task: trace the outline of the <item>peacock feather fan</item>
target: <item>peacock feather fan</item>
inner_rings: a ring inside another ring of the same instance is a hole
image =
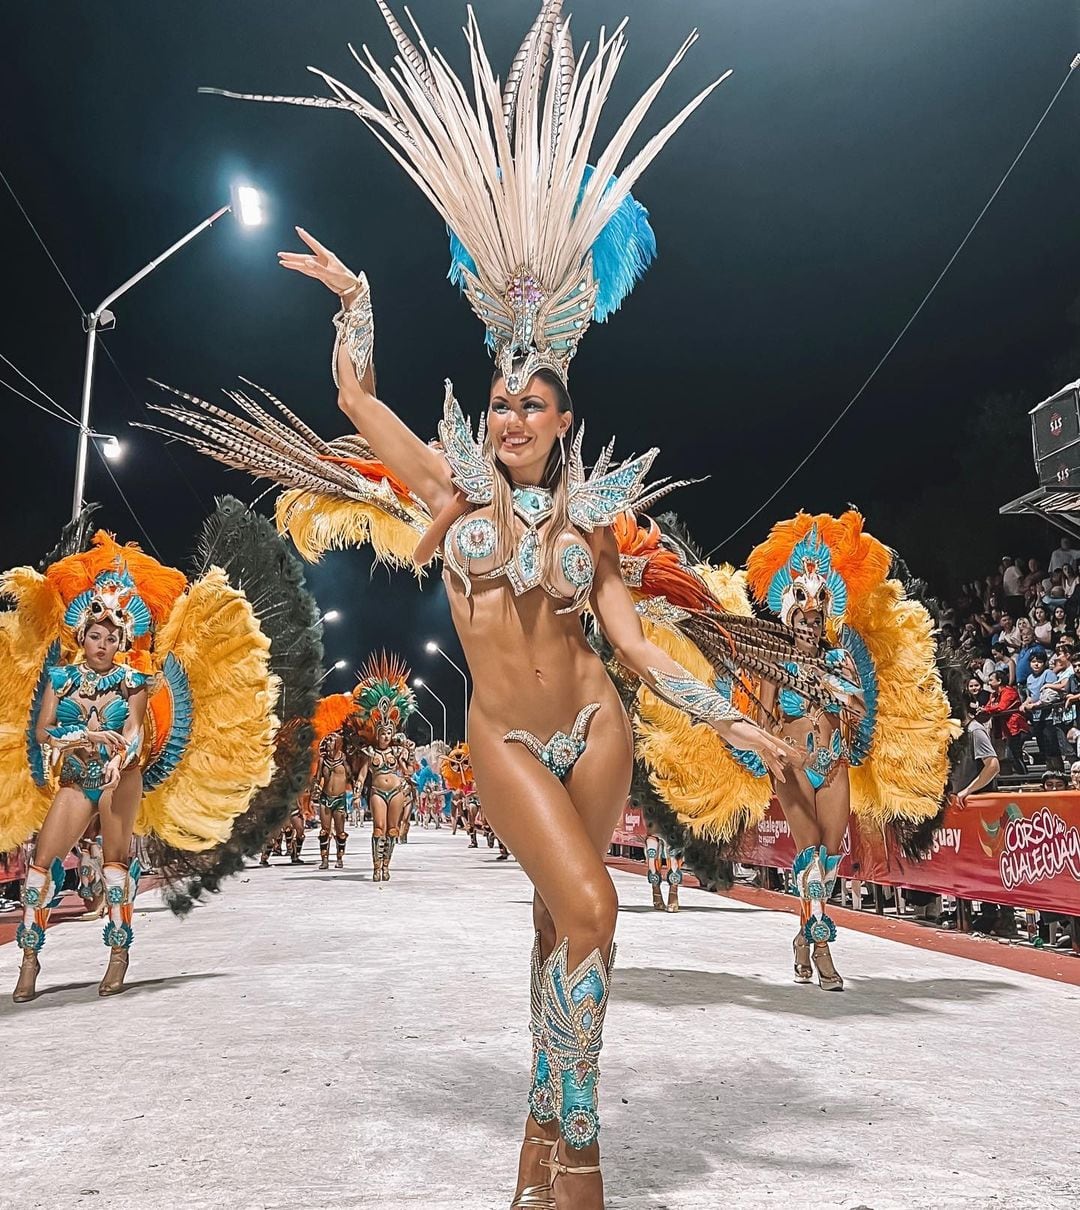
[[[242,870],[244,858],[258,854],[267,838],[285,822],[307,783],[314,732],[311,721],[315,709],[323,652],[317,602],[306,587],[302,566],[272,523],[230,495],[217,499],[215,510],[204,524],[193,563],[193,579],[214,566],[223,569],[233,587],[245,593],[270,644],[269,669],[282,685],[278,711],[282,721],[274,740],[274,772],[271,782],[256,793],[247,811],[237,817],[229,840],[195,854],[155,840],[154,862],[166,873],[168,904],[177,915],[184,915],[205,893],[218,891],[223,881]]]

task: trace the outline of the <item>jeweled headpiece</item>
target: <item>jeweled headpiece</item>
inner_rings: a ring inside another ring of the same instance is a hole
[[[538,369],[549,368],[565,383],[569,365],[591,320],[604,321],[620,304],[653,259],[656,250],[647,212],[630,195],[631,187],[676,130],[728,73],[697,95],[616,174],[624,152],[666,80],[696,38],[694,32],[629,113],[607,145],[593,153],[596,128],[625,49],[624,20],[610,37],[601,29],[592,62],[576,62],[562,0],[546,0],[513,61],[504,88],[493,72],[471,7],[465,31],[470,51],[472,88],[467,88],[412,23],[419,45],[412,43],[383,0],[376,0],[400,51],[388,73],[365,47],[358,61],[382,96],[383,110],[329,74],[312,68],[334,92],[334,99],[224,93],[246,99],[345,109],[362,118],[443,217],[451,233],[451,280],[459,284],[487,331],[487,339],[509,391],[518,393]]]
[[[847,613],[851,599],[858,599],[885,581],[892,560],[888,548],[863,530],[863,517],[853,509],[836,518],[826,514],[811,516],[800,512],[794,519],[776,524],[765,541],[752,551],[747,562],[748,583],[757,600],[764,604],[788,626],[796,608],[802,612],[819,611],[827,618],[840,619]]]
[[[96,624],[109,624],[120,632],[119,650],[128,651],[137,637],[146,634],[151,630],[151,616],[148,608],[138,595],[134,581],[123,564],[119,560],[114,568],[98,575],[92,588],[81,594],[72,601],[65,612],[64,621],[73,631],[77,643],[82,643],[89,628]]]
[[[46,569],[45,576],[65,604],[64,623],[71,631],[76,643],[82,644],[87,629],[94,623],[109,623],[120,631],[120,651],[130,651],[133,647],[146,648],[154,623],[162,621],[186,586],[186,579],[181,572],[163,565],[134,545],[120,546],[111,535],[99,530],[93,537],[90,549],[57,561]]]
[[[408,683],[409,669],[397,655],[388,655],[385,651],[376,656],[371,656],[361,671],[361,680],[352,692],[356,703],[358,720],[363,728],[370,733],[383,729],[401,730],[416,707],[415,697]]]

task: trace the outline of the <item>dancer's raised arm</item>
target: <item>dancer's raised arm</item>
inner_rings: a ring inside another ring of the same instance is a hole
[[[346,330],[337,345],[336,371],[339,388],[338,403],[381,461],[422,500],[433,514],[441,510],[453,494],[449,469],[441,454],[428,445],[376,396],[369,332],[367,358],[359,376],[350,355],[350,338]],[[278,252],[279,262],[283,267],[318,280],[342,300],[339,329],[346,328],[358,308],[366,307],[370,316],[369,288],[364,274],[356,275],[333,253],[307,232],[297,226],[296,231],[311,253]]]

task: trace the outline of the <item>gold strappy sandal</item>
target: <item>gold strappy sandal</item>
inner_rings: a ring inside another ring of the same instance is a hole
[[[510,1210],[557,1210],[552,1189],[553,1178],[542,1185],[531,1185],[524,1188],[511,1204]],[[548,1150],[558,1143],[546,1138],[526,1136],[523,1140],[523,1145],[532,1145],[541,1146]],[[547,1166],[547,1161],[541,1161],[542,1166]]]
[[[553,1190],[558,1177],[566,1175],[587,1175],[602,1172],[599,1164],[595,1165],[572,1167],[561,1162],[557,1155],[559,1140],[552,1144],[550,1156],[546,1159],[541,1161],[541,1165],[550,1169],[552,1173],[550,1189]],[[557,1202],[552,1201],[552,1206],[557,1206]]]

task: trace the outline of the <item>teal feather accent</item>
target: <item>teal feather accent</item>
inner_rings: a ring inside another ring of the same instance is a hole
[[[173,709],[173,725],[158,755],[143,773],[143,787],[146,792],[156,789],[173,773],[185,754],[190,740],[193,715],[192,698],[188,678],[181,664],[171,652],[166,657],[162,670],[162,691],[171,694]]]
[[[61,654],[59,640],[54,640],[46,652],[32,700],[25,740],[28,765],[35,784],[40,787],[46,787],[48,780],[41,745],[37,742],[36,733],[46,686],[51,682],[55,685],[54,673],[61,670],[57,669],[56,662]]]
[[[593,261],[593,275],[599,286],[593,313],[595,322],[604,322],[624,301],[650,266],[657,254],[656,238],[645,207],[628,195],[602,230],[590,249]],[[448,228],[451,258],[448,279],[462,290],[465,285],[465,270],[476,277],[477,271],[474,259],[455,233]],[[583,193],[595,169],[587,165],[581,187]],[[489,331],[486,342],[490,347],[494,342]],[[616,183],[617,178],[611,177],[608,188]]]
[[[840,646],[849,653],[857,669],[865,703],[865,712],[855,729],[848,746],[848,762],[854,766],[861,765],[867,759],[873,743],[877,720],[879,689],[878,680],[873,660],[864,640],[854,629],[846,625],[839,627],[838,641]]]
[[[63,864],[60,858],[55,858],[49,869],[49,875],[53,890],[53,894],[45,907],[52,908],[58,905],[62,897],[65,874]]]

